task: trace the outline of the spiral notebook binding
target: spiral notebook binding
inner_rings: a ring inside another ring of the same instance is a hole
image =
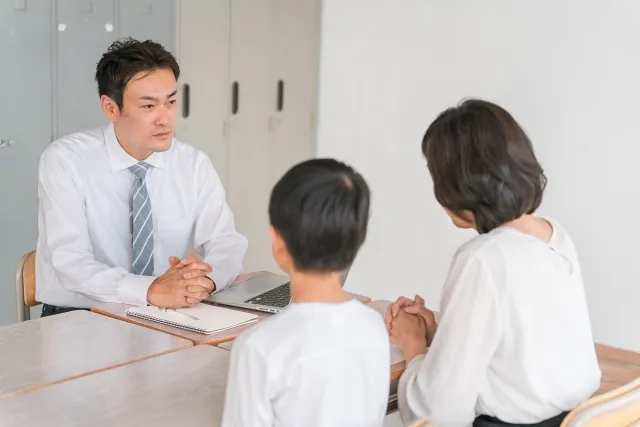
[[[203,328],[195,327],[164,319],[158,317],[140,313],[132,312],[127,314],[129,315],[147,320],[149,320],[170,326],[190,331],[202,333],[206,333],[206,330]]]

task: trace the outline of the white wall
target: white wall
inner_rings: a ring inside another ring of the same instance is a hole
[[[639,167],[640,147],[640,2],[633,0],[510,1],[410,0],[325,0],[323,12],[318,155],[339,157],[353,164],[369,180],[374,196],[370,233],[349,278],[347,289],[381,299],[420,293],[437,309],[442,285],[455,247],[473,235],[454,229],[436,202],[420,147],[422,135],[437,113],[467,96],[482,97],[507,107],[528,131],[550,181],[541,212],[560,220],[572,233],[580,255],[596,341],[640,351],[640,266],[639,231],[636,217],[640,211]]]

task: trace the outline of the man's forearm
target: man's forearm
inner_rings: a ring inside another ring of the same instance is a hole
[[[206,276],[215,283],[215,288],[214,292],[220,291],[230,285],[242,271],[242,261],[247,248],[246,240],[242,237],[236,239],[232,236],[228,236],[229,241],[222,244],[212,244],[208,246],[205,252],[204,260],[212,267],[213,271]]]
[[[97,261],[92,256],[84,255],[76,257],[68,257],[67,262],[63,263],[52,261],[55,273],[63,288],[71,292],[75,292],[97,301],[106,302],[114,302],[137,305],[147,305],[147,291],[151,284],[155,280],[155,276],[142,276],[129,273],[126,269],[119,267],[110,267]]]

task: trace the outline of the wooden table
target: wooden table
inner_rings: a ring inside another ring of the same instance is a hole
[[[93,307],[92,311],[99,314],[145,327],[190,340],[196,345],[202,344],[217,345],[225,342],[234,340],[241,333],[252,326],[256,324],[256,322],[208,335],[190,331],[135,317],[126,315],[126,311],[131,305],[115,303],[103,303]],[[256,272],[247,274],[241,275],[234,282],[232,286],[263,274],[268,274],[265,272]],[[258,315],[258,322],[263,319],[273,314],[244,309],[236,308],[231,309],[247,312]],[[353,294],[353,297],[365,303],[371,302],[370,298],[355,294]]]
[[[213,346],[202,345],[160,356],[41,389],[29,393],[0,400],[0,424],[4,427],[60,426],[71,427],[89,426],[100,427],[139,427],[143,426],[166,427],[213,427],[220,426],[224,404],[229,357],[229,352]]]
[[[118,321],[86,311],[75,311],[35,320],[13,324],[0,328],[0,398],[31,391],[36,389],[155,356],[193,346],[190,341]]]
[[[595,394],[598,395],[612,390],[628,383],[640,377],[640,354],[625,350],[608,346],[597,344],[596,351],[599,363],[602,373],[601,385],[599,389]]]
[[[233,341],[226,341],[228,342],[221,343],[217,345],[219,347],[223,349],[228,350],[230,351],[233,345]]]

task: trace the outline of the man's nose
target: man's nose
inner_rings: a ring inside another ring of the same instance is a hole
[[[156,124],[159,126],[167,126],[170,122],[170,116],[169,112],[167,108],[161,108],[160,110],[159,108],[159,113],[156,119]]]

